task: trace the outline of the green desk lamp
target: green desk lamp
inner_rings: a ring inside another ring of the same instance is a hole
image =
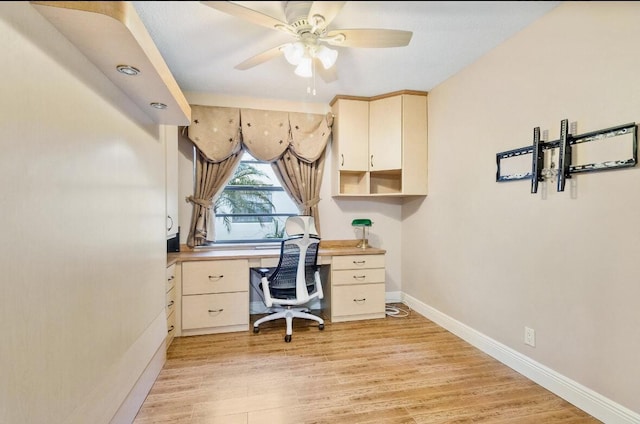
[[[361,240],[356,247],[359,248],[366,249],[366,248],[370,247],[366,238],[366,228],[372,226],[372,221],[369,219],[354,219],[352,222],[352,226],[357,227],[361,227],[362,229],[362,236]]]

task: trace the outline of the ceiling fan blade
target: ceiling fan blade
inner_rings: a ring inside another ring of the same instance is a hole
[[[412,37],[412,31],[384,29],[340,29],[331,31],[321,39],[331,45],[345,47],[374,48],[403,47],[408,45]],[[341,35],[344,35],[344,41],[341,41]]]
[[[283,54],[282,50],[288,43],[270,49],[252,57],[239,64],[235,66],[235,69],[241,70],[245,70],[254,67]]]
[[[315,58],[315,69],[316,73],[321,79],[327,83],[331,83],[338,80],[338,76],[336,66],[332,66],[331,68],[327,69],[324,68],[319,60]]]
[[[318,15],[322,17],[323,21],[319,25],[320,28],[326,28],[334,19],[341,10],[346,2],[344,1],[314,1],[311,6],[308,16],[308,21],[313,25],[315,21],[314,16]]]
[[[240,5],[229,1],[201,1],[201,3],[205,5],[220,11],[256,24],[273,29],[282,29],[291,31],[288,24],[280,20],[252,9]]]

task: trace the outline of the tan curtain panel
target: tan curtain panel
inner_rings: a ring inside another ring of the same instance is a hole
[[[197,147],[202,153],[206,159],[214,163],[223,161],[241,150],[240,109],[236,108],[191,105],[192,118],[192,122],[188,129],[188,137]]]
[[[272,162],[280,157],[289,146],[290,131],[289,122],[289,113],[285,112],[247,109],[241,109],[242,139],[244,147],[255,158],[262,161]]]
[[[301,113],[289,112],[289,118],[291,133],[291,139],[290,148],[297,157],[307,162],[315,162],[323,153],[330,137],[333,118],[330,113],[325,116],[317,114]]]
[[[314,217],[317,231],[321,234],[319,210],[318,206],[320,199],[319,195],[321,186],[324,168],[326,150],[323,150],[317,160],[311,163],[304,161],[296,156],[289,150],[279,159],[271,164],[272,168],[277,176],[280,180],[284,188],[297,205],[301,215],[310,215]]]
[[[203,245],[210,241],[214,241],[213,211],[215,200],[231,178],[235,169],[240,161],[242,153],[238,152],[223,161],[215,163],[210,161],[199,150],[196,160],[195,191],[194,195],[187,197],[187,200],[193,204],[191,223],[187,240],[187,246],[192,247]]]

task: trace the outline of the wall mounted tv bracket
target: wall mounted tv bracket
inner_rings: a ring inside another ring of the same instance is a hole
[[[527,179],[531,179],[531,193],[537,193],[539,182],[545,181],[544,170],[557,176],[557,192],[564,191],[566,180],[576,173],[583,173],[633,167],[637,164],[637,127],[635,123],[631,123],[578,135],[571,134],[569,130],[568,119],[561,120],[560,139],[547,142],[541,140],[540,127],[534,127],[532,145],[498,153],[496,155],[497,168],[496,181],[502,182]],[[558,160],[557,169],[552,159],[549,167],[545,168],[545,151],[556,152],[551,149],[558,149]],[[528,161],[525,155],[532,155]]]

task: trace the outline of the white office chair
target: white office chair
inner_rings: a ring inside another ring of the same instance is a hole
[[[308,308],[294,306],[302,306],[317,298],[322,299],[323,293],[317,257],[320,238],[316,235],[311,235],[310,231],[316,233],[313,217],[307,216],[294,216],[289,218],[285,224],[285,229],[290,237],[282,241],[279,263],[274,270],[263,268],[259,269],[261,280],[259,287],[263,295],[265,305],[269,308],[270,314],[254,322],[254,333],[259,333],[259,325],[265,322],[284,318],[286,322],[285,342],[290,342],[292,337],[293,318],[301,318],[316,321],[320,330],[324,330],[324,320],[310,313]]]

